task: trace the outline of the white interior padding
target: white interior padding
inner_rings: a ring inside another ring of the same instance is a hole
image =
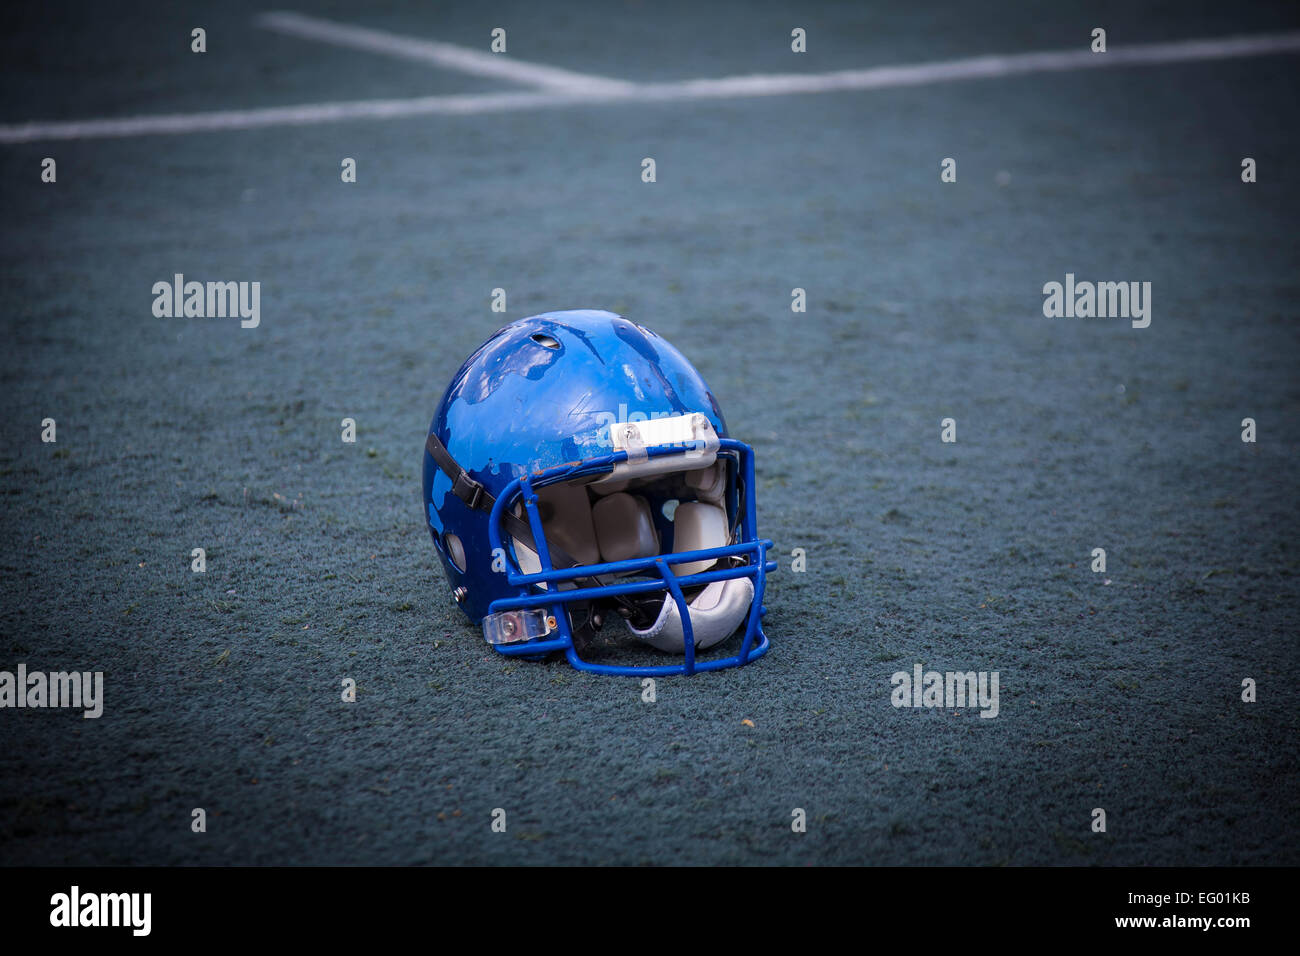
[[[599,561],[599,550],[590,502],[585,487],[571,484],[562,484],[545,487],[538,492],[539,504],[544,519],[545,531],[548,543],[553,543],[581,564],[593,564]]]
[[[536,552],[531,548],[524,544],[517,538],[512,538],[516,555],[522,574],[534,574],[541,571],[540,560]],[[542,587],[546,586],[543,582]]]
[[[696,649],[704,650],[731,636],[744,620],[753,600],[754,586],[747,576],[711,583],[688,604]],[[655,623],[645,630],[637,630],[628,622],[628,628],[636,637],[665,652],[685,653],[685,641],[682,623],[676,601],[667,596]]]
[[[688,486],[695,490],[699,499],[717,504],[722,502],[726,486],[726,463],[720,460],[709,467],[692,471],[685,472],[685,479]]]
[[[674,553],[723,547],[729,543],[726,513],[719,505],[704,502],[686,502],[678,505],[673,518],[674,529],[673,546]],[[691,562],[671,565],[676,574],[682,576],[702,572],[715,564],[716,560]]]
[[[595,564],[601,559],[592,513],[585,487],[560,484],[538,490],[539,507],[544,517],[544,529],[548,543],[558,547],[581,564]],[[527,575],[541,572],[540,560],[535,550],[517,539],[513,539],[521,571]],[[523,520],[528,520],[520,503],[515,509],[515,514]]]
[[[619,492],[604,497],[597,501],[591,511],[600,554],[606,562],[659,555],[659,541],[647,500],[642,496]]]

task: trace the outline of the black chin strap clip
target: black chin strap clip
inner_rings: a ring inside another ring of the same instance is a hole
[[[486,493],[482,484],[469,477],[467,473],[461,471],[453,480],[452,492],[466,504],[471,510],[478,510]],[[482,510],[490,511],[491,504]],[[492,497],[488,496],[490,502]]]
[[[437,465],[452,481],[452,493],[471,509],[490,512],[495,500],[493,496],[486,492],[482,484],[471,478],[467,472],[457,463],[434,433],[430,432],[426,440],[426,449]]]

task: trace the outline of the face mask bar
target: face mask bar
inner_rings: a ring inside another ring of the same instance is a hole
[[[765,559],[773,541],[757,538],[753,456],[751,447],[734,439],[719,439],[718,451],[738,458],[743,503],[739,543],[713,548],[560,569],[553,568],[534,489],[565,480],[613,471],[615,466],[628,460],[628,452],[621,450],[608,455],[559,466],[513,480],[495,500],[487,528],[493,554],[511,554],[502,544],[502,516],[522,497],[542,571],[525,575],[509,557],[506,572],[509,583],[522,589],[520,596],[492,601],[486,621],[499,622],[493,630],[506,643],[489,640],[497,652],[507,656],[537,657],[562,650],[574,668],[594,673],[641,677],[684,675],[739,666],[761,657],[770,648],[760,622],[767,609],[761,605],[766,573],[776,571],[776,562]],[[622,595],[666,590],[680,613],[685,639],[684,664],[639,666],[598,664],[581,660],[575,649],[566,604]],[[697,662],[689,607],[682,589],[745,576],[753,578],[755,597],[747,616],[742,648],[732,657]],[[677,577],[670,565],[741,555],[749,556],[749,564]],[[631,572],[657,574],[659,580],[624,582],[559,591],[558,583]],[[650,458],[683,454],[681,444],[648,447],[643,453]],[[529,638],[538,633],[557,636],[541,640]],[[549,587],[541,593],[532,589],[543,582]]]

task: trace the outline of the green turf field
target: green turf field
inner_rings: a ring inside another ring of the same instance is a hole
[[[1299,51],[785,95],[540,102],[530,107],[138,135],[15,135],[22,124],[521,92],[519,82],[264,29],[251,2],[173,6],[53,4],[9,13],[0,45],[0,302],[4,415],[0,422],[0,669],[103,671],[104,716],[61,710],[0,710],[0,864],[551,863],[1300,864],[1300,514],[1300,314]],[[722,403],[731,432],[757,449],[759,525],[783,565],[768,583],[770,654],[743,669],[661,681],[650,705],[637,682],[497,657],[451,603],[420,510],[420,457],[433,408],[464,356],[507,320],[564,308],[610,308],[658,331],[694,360]],[[827,3],[375,4],[295,1],[288,9],[334,22],[483,52],[501,25],[513,60],[645,85],[742,75],[822,73],[1088,47],[1093,27],[1106,27],[1110,49],[1194,38],[1289,35],[1300,27],[1294,6],[1153,3],[863,6]],[[916,666],[1000,673],[1000,710],[894,708],[890,675]],[[1042,287],[1066,277],[1151,282],[1151,320],[1044,318]],[[174,276],[261,283],[260,320],[154,317],[152,286]],[[808,53],[790,52],[791,28],[807,29]],[[207,53],[190,52],[191,28],[207,30]],[[1242,157],[1256,159],[1258,182],[1241,182]],[[957,182],[939,181],[943,158],[957,159]],[[357,160],[357,183],[341,182],[342,158]],[[356,444],[340,441],[341,419],[356,420]],[[191,832],[192,809],[206,809],[207,833]],[[57,160],[57,182],[41,182],[43,158]],[[792,549],[806,549],[807,572],[791,572]],[[656,159],[657,182],[642,182],[642,158]],[[941,442],[942,419],[956,420],[957,442]]]

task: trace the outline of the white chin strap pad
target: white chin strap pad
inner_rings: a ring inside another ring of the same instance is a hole
[[[688,604],[695,646],[697,650],[707,649],[730,636],[740,625],[750,608],[754,595],[754,585],[747,576],[712,582]],[[638,630],[628,623],[629,630],[638,638],[662,651],[684,654],[685,646],[683,626],[677,602],[668,594],[656,621],[647,630]]]

